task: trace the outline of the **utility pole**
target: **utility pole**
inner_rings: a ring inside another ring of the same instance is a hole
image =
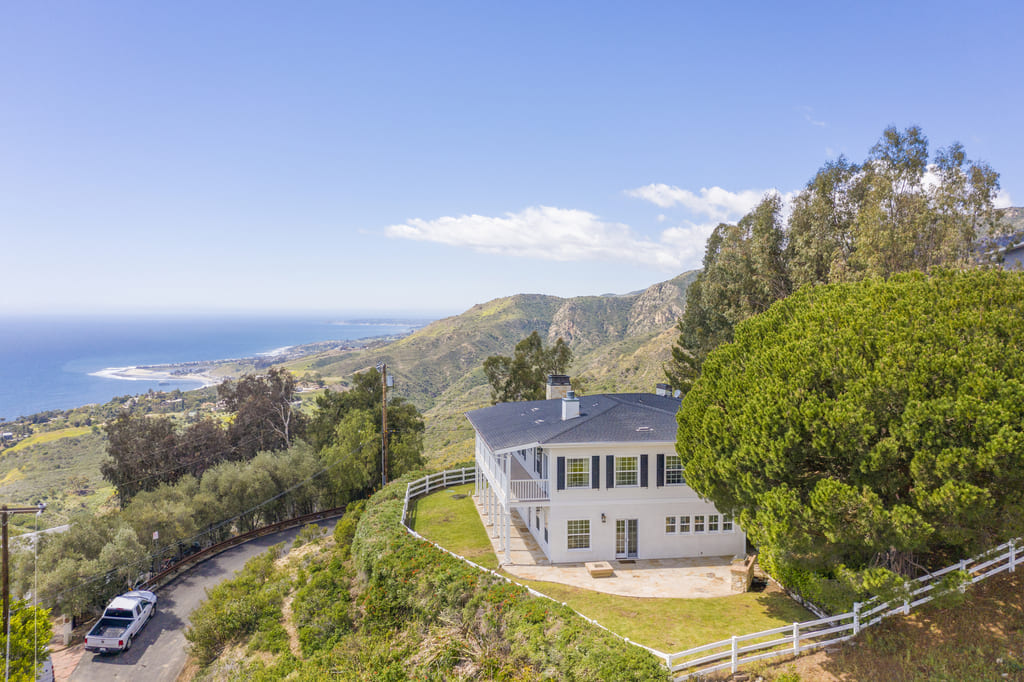
[[[18,507],[10,508],[6,505],[0,506],[0,525],[2,525],[2,540],[2,550],[0,550],[0,561],[2,561],[2,599],[3,603],[2,607],[3,625],[7,641],[9,642],[10,599],[9,590],[9,534],[8,523],[11,514],[28,513],[34,514],[41,513],[47,506],[41,502],[35,507]],[[38,541],[38,537],[34,537],[34,541]]]
[[[387,462],[388,438],[387,415],[387,390],[388,386],[387,377],[387,365],[383,362],[377,362],[377,369],[381,373],[382,389],[382,462],[381,466],[382,472],[382,488],[387,484]]]

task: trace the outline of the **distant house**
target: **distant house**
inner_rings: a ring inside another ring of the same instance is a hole
[[[631,558],[646,559],[731,555],[743,556],[747,539],[733,519],[696,494],[688,485],[675,448],[679,399],[669,396],[667,387],[659,386],[658,394],[605,394],[576,397],[569,389],[567,376],[551,376],[548,381],[548,400],[504,403],[466,413],[476,433],[477,494],[490,519],[497,520],[499,540],[506,564],[510,561],[509,541],[513,512],[523,520],[547,558],[553,563],[594,561]]]
[[[1024,233],[1019,233],[1007,239],[1005,245],[1002,245],[1003,267],[1007,269],[1017,269],[1024,268]]]

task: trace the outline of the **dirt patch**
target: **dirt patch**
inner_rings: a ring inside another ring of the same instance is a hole
[[[292,605],[294,598],[294,592],[285,597],[282,604],[282,624],[288,635],[289,641],[289,647],[292,654],[298,658],[301,658],[301,648],[296,626],[293,618]]]

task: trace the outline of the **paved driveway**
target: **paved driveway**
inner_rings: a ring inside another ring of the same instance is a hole
[[[128,652],[107,656],[85,652],[81,643],[60,656],[81,656],[76,665],[62,666],[73,670],[68,678],[60,674],[61,667],[58,663],[58,680],[69,679],[75,682],[137,681],[152,682],[174,682],[184,667],[186,659],[184,631],[191,613],[205,597],[205,590],[232,576],[243,567],[247,560],[267,550],[270,546],[282,542],[291,543],[300,528],[296,528],[256,539],[226,551],[204,562],[157,591],[158,596],[157,613],[143,629]]]

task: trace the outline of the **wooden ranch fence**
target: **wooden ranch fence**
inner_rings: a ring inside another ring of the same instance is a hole
[[[799,654],[849,640],[866,627],[872,626],[893,615],[909,613],[911,609],[931,601],[940,580],[952,571],[960,571],[969,576],[969,585],[1005,571],[1013,572],[1021,560],[1018,548],[1022,541],[1017,538],[970,559],[966,559],[909,582],[910,598],[900,603],[882,602],[877,599],[855,603],[852,611],[735,637],[674,653],[664,653],[621,637],[596,621],[576,612],[579,616],[631,644],[641,647],[662,659],[676,680],[686,680],[725,670],[736,673],[739,666],[765,659]],[[431,544],[448,554],[510,583],[519,584],[507,577],[485,568],[428,540],[408,526],[409,501],[434,491],[475,481],[475,469],[470,467],[431,474],[408,484],[400,524],[412,535]],[[534,596],[551,599],[546,595],[524,586]]]
[[[763,659],[788,655],[795,655],[848,640],[855,636],[864,628],[878,623],[889,616],[909,613],[911,609],[931,601],[940,580],[952,571],[961,571],[968,575],[970,585],[1005,571],[1014,572],[1019,561],[1017,545],[1021,542],[1018,538],[970,559],[966,559],[909,582],[910,598],[902,602],[882,602],[877,599],[855,604],[850,612],[739,636],[668,655],[666,664],[679,681],[727,669],[735,673],[739,666]]]

